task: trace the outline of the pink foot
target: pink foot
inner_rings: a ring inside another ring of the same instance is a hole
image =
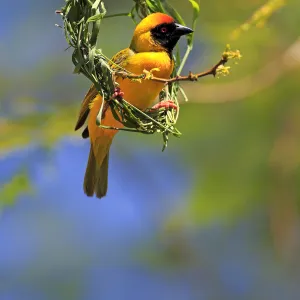
[[[121,100],[123,98],[124,94],[119,87],[116,87],[113,96],[112,94],[112,98],[117,98],[115,99]]]
[[[158,103],[151,108],[151,110],[157,110],[161,108],[165,108],[166,110],[169,109],[173,109],[177,110],[178,108],[177,106],[173,101],[169,100],[166,100],[162,101]]]

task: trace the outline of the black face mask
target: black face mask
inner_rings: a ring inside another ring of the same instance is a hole
[[[186,35],[193,32],[193,30],[188,27],[175,23],[165,23],[155,27],[155,28],[151,30],[152,38],[153,36],[154,41],[158,43],[162,46],[168,51],[170,52],[173,50],[181,36]]]

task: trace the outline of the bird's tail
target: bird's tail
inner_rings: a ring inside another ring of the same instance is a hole
[[[83,187],[86,195],[91,197],[95,194],[97,198],[101,198],[105,196],[107,192],[108,184],[108,168],[109,154],[109,150],[110,144],[106,149],[102,149],[101,153],[95,153],[95,149],[91,146],[87,165],[84,179],[84,183]]]

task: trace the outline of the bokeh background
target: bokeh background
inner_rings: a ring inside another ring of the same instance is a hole
[[[300,79],[299,0],[201,1],[201,13],[197,26],[195,45],[185,70],[201,71],[216,63],[226,44],[241,50],[243,58],[238,65],[232,65],[230,77],[217,79],[205,78],[198,82],[184,84],[190,102],[182,105],[178,127],[184,135],[179,139],[171,138],[167,151],[161,152],[162,141],[160,136],[146,136],[121,132],[115,140],[111,149],[109,176],[109,193],[103,200],[84,197],[82,183],[90,143],[73,131],[80,103],[90,84],[84,77],[72,74],[71,51],[64,51],[67,46],[61,29],[53,25],[62,21],[53,11],[63,6],[63,0],[3,1],[0,25],[0,185],[0,300],[69,300],[170,299],[174,300],[249,299],[300,299],[300,224],[299,211],[300,189]],[[130,18],[122,17],[103,20],[100,41],[102,50],[109,56],[128,46],[134,26]],[[105,1],[109,14],[129,11],[133,1]],[[192,10],[188,1],[174,0],[174,4],[190,24]],[[246,23],[241,29],[249,29],[239,33],[240,24]],[[270,16],[264,23],[262,16]]]

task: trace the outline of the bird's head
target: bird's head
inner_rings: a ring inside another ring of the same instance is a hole
[[[137,26],[134,32],[133,38],[131,43],[130,48],[137,52],[151,52],[164,51],[171,52],[177,43],[181,36],[186,35],[193,32],[193,30],[189,28],[176,23],[174,19],[166,14],[160,13],[154,13],[149,15],[140,22]]]

